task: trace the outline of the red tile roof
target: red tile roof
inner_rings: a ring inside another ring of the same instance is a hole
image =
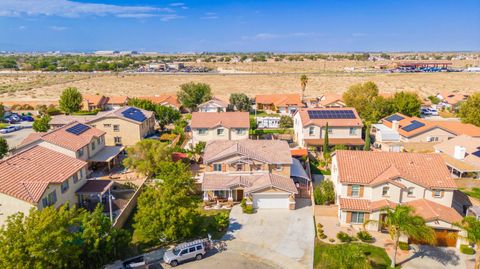
[[[365,144],[364,140],[360,138],[348,138],[344,139],[334,138],[329,138],[329,145],[343,145],[360,146]],[[325,139],[304,139],[304,142],[309,146],[323,146],[324,140]]]
[[[116,104],[121,105],[126,104],[129,98],[126,96],[111,96],[107,97],[107,104],[111,104],[114,105]]]
[[[25,146],[40,139],[49,143],[74,151],[76,151],[84,147],[90,143],[94,137],[96,138],[100,137],[107,132],[91,127],[84,132],[78,135],[68,132],[67,129],[80,123],[76,122],[72,122],[62,127],[45,133],[33,134],[29,135],[21,144],[19,147]]]
[[[272,187],[291,193],[297,194],[298,191],[292,179],[291,178],[269,173],[263,174],[239,175],[224,173],[206,173],[203,178],[202,189],[206,191],[210,190],[221,190],[234,189],[240,186],[244,187],[246,193],[253,193],[257,191]]]
[[[38,203],[49,184],[59,184],[69,178],[74,174],[87,165],[87,163],[83,161],[40,146],[34,146],[32,148],[17,154],[0,162],[0,192],[13,197],[32,203]]]
[[[297,112],[300,116],[302,124],[305,127],[311,125],[313,125],[321,127],[326,126],[327,122],[330,127],[352,127],[363,126],[362,120],[360,118],[355,108],[349,108],[345,107],[343,108],[315,108],[301,109]],[[308,111],[337,111],[339,110],[348,110],[353,112],[356,118],[352,119],[310,119],[309,114],[308,116]]]
[[[255,96],[255,100],[257,104],[265,104],[267,105],[272,104],[278,107],[286,106],[291,105],[303,106],[303,103],[302,103],[300,94],[266,94],[264,95],[257,95]]]
[[[339,180],[343,183],[348,183],[368,185],[375,183],[378,178],[384,178],[393,179],[399,177],[417,184],[426,188],[437,188],[456,189],[457,187],[455,182],[451,177],[445,162],[439,154],[409,153],[359,151],[337,150],[334,155],[337,160],[339,173]]]
[[[193,112],[191,122],[191,128],[212,128],[216,127],[221,126],[229,128],[250,128],[250,120],[248,112],[218,112],[214,113],[210,112]]]
[[[307,156],[308,154],[308,150],[306,149],[292,149],[291,151],[291,155],[293,156],[300,157]]]
[[[456,223],[462,221],[462,216],[454,209],[434,202],[426,199],[420,199],[404,203],[414,208],[416,214],[424,218],[428,222],[436,220],[442,220],[449,223]]]
[[[360,211],[371,212],[380,210],[387,207],[392,208],[396,207],[396,203],[394,203],[388,200],[384,199],[376,201],[371,201],[366,199],[344,198],[340,198],[340,207],[342,210],[349,211]]]
[[[97,106],[101,106],[107,103],[108,99],[105,96],[101,95],[84,95],[86,94],[82,95],[84,101],[86,101],[90,104]]]
[[[149,100],[156,104],[165,105],[169,105],[177,108],[178,109],[179,109],[181,105],[176,95],[174,94],[163,94],[165,95],[145,96],[141,96],[137,98],[142,99],[144,99]]]

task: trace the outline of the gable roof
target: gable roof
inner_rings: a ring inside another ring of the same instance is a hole
[[[292,105],[303,106],[303,103],[302,103],[300,94],[266,94],[262,95],[257,95],[255,96],[255,100],[257,104],[272,104],[278,107]]]
[[[94,137],[98,138],[107,132],[88,126],[87,130],[77,135],[66,130],[81,123],[74,121],[60,128],[55,129],[45,133],[33,133],[28,136],[19,146],[19,149],[39,140],[42,140],[47,142],[73,151],[77,151],[90,143]]]
[[[164,95],[145,96],[141,96],[136,98],[142,99],[149,100],[156,104],[163,105],[169,105],[179,109],[181,105],[177,98],[176,94],[162,94]]]
[[[320,106],[324,107],[334,103],[339,103],[343,106],[347,106],[346,105],[343,101],[343,96],[340,94],[331,93],[329,94],[325,94],[321,96],[319,102],[318,102]]]
[[[90,106],[90,104],[97,106],[101,106],[107,103],[108,99],[108,98],[102,95],[84,95],[86,94],[82,95],[83,100],[87,102]]]
[[[434,146],[436,150],[449,156],[454,158],[455,148],[456,146],[460,146],[465,148],[465,152],[466,152],[465,156],[463,160],[457,160],[457,161],[466,163],[480,170],[480,138],[477,138],[464,135],[461,135],[448,140]]]
[[[469,95],[460,93],[454,93],[442,92],[435,95],[439,98],[443,100],[442,101],[451,105],[455,105],[459,103],[468,99]]]
[[[275,188],[296,194],[299,192],[291,178],[269,173],[261,174],[239,175],[223,173],[205,173],[203,179],[202,190],[206,191],[211,190],[225,190],[234,188],[238,186],[245,187],[245,191],[247,194],[268,188]]]
[[[214,112],[216,113],[208,112],[193,112],[191,122],[190,124],[191,128],[213,128],[219,126],[230,128],[250,128],[250,120],[248,112]]]
[[[398,120],[399,125],[398,130],[399,134],[405,137],[412,137],[425,132],[429,131],[433,129],[438,128],[442,129],[455,135],[459,135],[463,134],[475,137],[480,137],[480,127],[470,124],[463,123],[455,121],[434,121],[426,120],[416,117],[411,117],[404,115],[400,113],[396,113],[381,120],[383,125],[392,128],[392,122],[390,117],[400,117],[403,119]],[[409,130],[410,129],[405,130],[405,127],[413,123],[414,121],[420,123],[420,127]]]
[[[426,188],[457,189],[456,184],[452,178],[444,161],[439,154],[409,153],[358,151],[338,150],[333,154],[337,160],[338,166],[339,179],[341,183],[346,183],[366,185],[375,184],[383,180],[391,180],[399,177],[417,184]]]
[[[441,220],[450,223],[457,223],[462,220],[462,216],[454,209],[432,201],[425,199],[419,199],[415,200],[404,203],[410,206],[415,209],[414,213],[424,218],[428,222],[437,220]]]
[[[257,160],[268,163],[275,164],[291,164],[292,161],[290,149],[286,141],[276,140],[250,140],[247,139],[243,140],[218,140],[207,142],[204,152],[204,163],[210,163],[217,160],[234,156],[239,156],[245,158]]]
[[[228,103],[222,100],[215,97],[212,98],[212,99],[203,103],[198,105],[198,109],[199,108],[210,105],[211,104],[217,105],[219,107],[228,107]]]
[[[88,164],[83,161],[40,146],[35,146],[30,149],[14,155],[0,162],[0,192],[5,194],[25,201],[31,203],[37,203],[40,199],[47,188],[49,184],[59,184],[66,180]]]
[[[127,103],[129,98],[128,96],[109,96],[106,103],[109,104],[113,105],[117,104],[122,105]]]
[[[101,111],[96,114],[98,115],[85,115],[81,116],[71,115],[61,115],[53,116],[49,124],[52,125],[61,125],[68,124],[75,121],[80,123],[89,124],[104,118],[118,118],[132,122],[137,124],[141,124],[143,122],[136,121],[127,117],[122,113],[133,107],[125,106],[118,109],[107,111]],[[145,120],[151,118],[154,114],[153,112],[138,108],[134,108],[139,111],[145,116]]]
[[[300,109],[295,113],[299,113],[302,124],[305,127],[311,125],[322,127],[326,126],[327,122],[328,122],[329,127],[362,127],[363,125],[362,121],[359,116],[355,108],[350,108],[344,107],[342,108],[314,108]],[[340,118],[336,119],[310,119],[308,111],[343,111],[341,110],[353,111],[355,118],[353,119]]]

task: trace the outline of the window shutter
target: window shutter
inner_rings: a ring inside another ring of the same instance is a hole
[[[443,198],[444,197],[444,193],[446,192],[442,191],[441,192],[441,196],[439,196]]]
[[[352,185],[348,185],[347,192],[347,196],[352,196]]]
[[[363,197],[364,191],[364,187],[365,186],[361,185],[359,191],[359,197]]]
[[[432,190],[431,193],[432,193],[432,197],[435,197],[435,190]]]
[[[226,164],[221,164],[222,170],[222,172],[226,172]]]
[[[347,218],[346,223],[351,223],[351,217],[352,213],[351,212],[347,212]]]
[[[369,215],[370,215],[367,211],[364,215],[364,222],[368,221],[369,219]]]

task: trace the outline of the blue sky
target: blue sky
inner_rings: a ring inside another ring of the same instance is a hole
[[[449,51],[480,50],[480,0],[475,0],[386,0],[372,1],[348,0],[277,1],[263,0],[223,1],[215,0],[203,1],[103,0],[78,1],[62,0],[0,0],[0,50],[15,51],[49,51],[53,50],[70,51],[126,50],[172,52],[233,51],[316,52],[390,51]]]

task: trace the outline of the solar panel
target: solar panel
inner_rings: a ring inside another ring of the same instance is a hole
[[[415,120],[411,122],[412,123],[404,127],[402,127],[402,129],[408,132],[412,131],[418,128],[425,126],[425,124],[421,122]]]
[[[146,118],[142,111],[136,108],[131,107],[122,112],[122,115],[127,118],[140,122],[143,122]]]
[[[387,121],[391,122],[396,121],[400,121],[404,119],[403,117],[396,114],[392,115],[386,118]]]
[[[90,127],[84,124],[79,123],[67,129],[66,130],[66,131],[76,135],[80,135],[81,134],[89,129],[90,129]]]
[[[355,114],[350,110],[310,110],[312,111],[308,111],[309,118],[312,119],[355,119]]]
[[[478,151],[472,153],[472,154],[480,158],[480,150]]]

